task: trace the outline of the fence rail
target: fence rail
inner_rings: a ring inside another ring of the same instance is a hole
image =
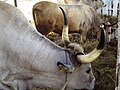
[[[107,4],[105,5],[107,6],[103,7],[102,8],[98,10],[98,12],[104,15],[113,16],[117,16],[117,18],[120,11],[120,0],[110,0],[104,4]]]

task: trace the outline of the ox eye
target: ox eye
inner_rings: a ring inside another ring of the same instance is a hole
[[[90,67],[86,72],[86,73],[90,73],[91,69]]]

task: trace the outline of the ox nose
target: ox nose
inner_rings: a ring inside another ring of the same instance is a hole
[[[89,82],[93,82],[95,80],[94,76],[90,76],[89,78]]]

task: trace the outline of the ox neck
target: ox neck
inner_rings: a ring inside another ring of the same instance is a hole
[[[6,7],[7,12],[5,11],[4,10],[1,19],[0,19],[2,22],[1,27],[3,29],[3,33],[1,29],[1,33],[2,37],[3,38],[6,44],[7,45],[3,45],[3,48],[7,48],[8,52],[6,53],[9,53],[9,57],[14,57],[15,60],[10,60],[12,61],[20,63],[19,66],[28,69],[26,68],[33,70],[40,70],[40,69],[45,71],[46,69],[49,71],[53,69],[56,69],[57,71],[57,66],[53,65],[58,63],[56,62],[61,61],[64,63],[65,59],[66,59],[65,52],[64,48],[62,48],[57,45],[42,35],[37,32],[29,23],[22,13],[17,9],[13,7],[13,8],[8,7],[7,9]],[[4,19],[4,21],[1,20],[3,17]],[[69,56],[68,52],[67,55]],[[7,21],[7,26],[6,24]]]
[[[41,70],[43,70],[50,64],[50,60],[53,63],[57,63],[57,61],[63,61],[63,63],[65,59],[66,61],[66,56],[64,55],[68,55],[69,56],[67,52],[65,54],[65,52],[64,48],[62,48],[58,46],[54,43],[48,39],[44,36],[40,34],[34,30],[32,29],[34,28],[30,28],[23,36],[26,36],[23,38],[21,38],[25,40],[23,41],[27,43],[23,43],[25,44],[21,46],[25,47],[27,47],[22,50],[24,50],[24,54],[23,54],[24,56],[27,52],[27,56],[26,59],[32,61],[33,66],[34,68],[34,66],[38,68],[38,70],[42,68],[44,68]],[[48,68],[52,69],[47,71],[51,71],[53,70],[54,72],[54,67],[52,65]],[[43,65],[41,65],[41,63],[42,61]],[[40,68],[40,64],[41,66]]]

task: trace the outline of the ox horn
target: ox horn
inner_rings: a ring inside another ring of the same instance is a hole
[[[101,34],[99,43],[97,47],[97,48],[94,49],[91,53],[84,55],[77,55],[77,60],[82,63],[89,63],[93,61],[97,58],[99,58],[97,57],[101,54],[105,44],[106,38],[105,34],[106,36],[105,32],[105,28],[104,24],[101,24],[100,26],[101,30]]]
[[[109,27],[116,25],[118,22],[118,20],[112,24],[105,24]]]
[[[63,14],[64,18],[64,22],[62,34],[62,43],[69,44],[70,40],[69,42],[68,29],[68,19],[66,14],[64,10],[60,7],[59,7],[61,10]]]

